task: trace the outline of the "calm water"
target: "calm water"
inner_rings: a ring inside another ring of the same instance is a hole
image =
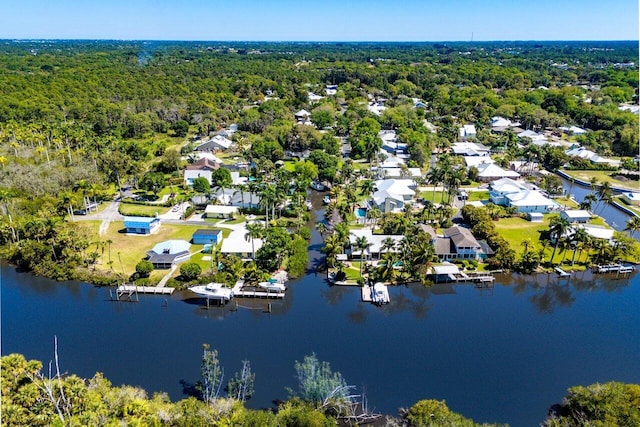
[[[183,397],[182,384],[198,381],[202,343],[208,343],[218,351],[228,379],[241,367],[241,359],[249,359],[256,374],[255,396],[248,404],[254,408],[269,407],[273,399],[287,398],[285,387],[295,387],[293,363],[314,351],[344,375],[350,384],[365,388],[370,407],[390,415],[422,398],[445,399],[452,409],[481,422],[507,422],[514,426],[534,426],[544,419],[548,406],[559,401],[569,386],[614,380],[640,383],[640,274],[621,281],[581,272],[569,280],[546,275],[500,277],[494,291],[480,290],[468,285],[425,287],[417,286],[390,288],[391,304],[380,309],[361,302],[358,288],[330,287],[314,273],[291,283],[286,300],[272,303],[272,313],[265,313],[266,302],[238,299],[242,306],[237,312],[226,308],[205,309],[187,293],[175,293],[164,306],[165,297],[142,295],[140,303],[110,303],[108,290],[78,283],[58,283],[18,272],[10,266],[2,265],[2,354],[17,352],[46,362],[52,359],[54,334],[58,336],[62,369],[87,377],[100,370],[115,384],[139,385],[150,391],[167,391],[174,400]],[[314,230],[310,255],[312,266],[320,262],[320,238]]]

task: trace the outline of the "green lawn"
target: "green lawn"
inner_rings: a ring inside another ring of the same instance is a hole
[[[160,215],[165,213],[169,211],[169,208],[161,206],[140,205],[134,204],[121,203],[119,207],[119,211],[122,215],[131,216],[152,216],[156,214]]]
[[[467,201],[478,201],[489,200],[489,191],[468,191],[467,193],[469,197]]]
[[[572,209],[577,209],[580,205],[573,200],[569,198],[563,197],[559,197],[561,198],[557,198],[553,199],[555,202],[561,205],[566,206]]]
[[[613,198],[613,202],[614,201],[628,209],[629,209],[634,212],[638,215],[640,215],[640,208],[631,205],[625,200],[619,196]]]
[[[598,181],[600,183],[607,181],[612,185],[618,187],[633,189],[638,190],[638,183],[630,180],[628,181],[623,181],[612,178],[610,174],[614,172],[608,171],[577,170],[564,170],[562,171],[573,177],[589,182],[592,177],[595,177]]]
[[[109,262],[109,245],[112,266],[115,271],[120,272],[124,269],[126,275],[128,276],[135,272],[135,265],[141,260],[146,257],[146,252],[152,249],[154,245],[160,242],[173,239],[190,241],[193,234],[196,230],[204,227],[196,225],[185,225],[163,224],[157,232],[151,235],[144,236],[132,235],[128,235],[123,232],[123,222],[115,222],[111,223],[105,235],[98,237],[97,229],[99,228],[99,222],[96,224],[89,224],[90,228],[95,229],[95,239],[104,242],[111,240],[111,245],[105,244],[104,253],[98,248],[99,256],[97,266],[98,269],[110,269]],[[192,253],[202,249],[202,245],[192,245],[190,249]],[[95,250],[95,244],[89,247]],[[161,276],[167,273],[165,271]]]

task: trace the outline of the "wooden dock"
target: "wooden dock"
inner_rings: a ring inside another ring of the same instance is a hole
[[[176,289],[169,287],[155,287],[147,286],[125,285],[120,285],[117,289],[118,292],[127,293],[135,292],[145,294],[167,295],[171,295]]]
[[[284,299],[285,295],[285,292],[272,291],[256,290],[241,290],[234,293],[234,298],[256,298],[277,299]]]
[[[636,269],[632,266],[625,266],[621,264],[608,264],[606,265],[599,265],[595,268],[597,273],[610,273],[614,272],[619,273],[631,273]]]

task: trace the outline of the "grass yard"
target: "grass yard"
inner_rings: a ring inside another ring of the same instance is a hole
[[[563,197],[558,197],[560,198],[555,198],[552,200],[561,205],[566,206],[571,209],[578,209],[579,205],[578,203],[573,200],[569,198]]]
[[[467,193],[469,197],[467,201],[478,201],[489,200],[490,196],[489,195],[489,191],[468,191]]]
[[[577,170],[562,170],[570,176],[589,182],[593,176],[598,180],[598,183],[603,183],[601,182],[608,181],[613,186],[625,188],[639,190],[638,183],[639,182],[630,180],[629,181],[625,181],[614,179],[609,175],[614,172],[608,171]]]
[[[134,204],[121,203],[119,207],[119,211],[122,215],[129,216],[152,216],[156,214],[160,215],[165,213],[169,211],[169,208],[161,206],[140,205]]]
[[[640,216],[640,208],[632,205],[622,198],[618,196],[613,198],[613,201],[617,202],[620,205],[634,212],[638,215]]]
[[[518,259],[524,251],[524,247],[522,246],[522,242],[529,239],[531,243],[529,250],[540,250],[543,246],[543,242],[541,239],[541,234],[549,229],[549,216],[545,215],[543,222],[532,222],[518,217],[510,218],[503,218],[498,221],[494,222],[497,233],[508,242],[510,246],[517,254]],[[549,260],[553,249],[548,247],[545,251],[545,260]],[[556,260],[559,258],[556,254]]]
[[[116,271],[121,272],[123,268],[127,277],[135,272],[135,267],[137,263],[146,257],[146,252],[152,249],[155,244],[167,240],[183,240],[190,241],[193,234],[196,230],[204,227],[196,225],[184,225],[162,224],[158,232],[147,236],[129,235],[120,232],[123,228],[123,222],[112,222],[104,236],[98,237],[99,222],[90,225],[95,229],[96,240],[104,242],[111,241],[111,244],[105,244],[104,251],[98,249],[100,256],[98,259],[97,268],[106,270],[112,268]],[[192,245],[190,249],[192,253],[202,249],[202,245]],[[112,264],[112,266],[109,265],[109,251]],[[96,248],[93,244],[90,248]],[[162,276],[167,273],[165,270]]]

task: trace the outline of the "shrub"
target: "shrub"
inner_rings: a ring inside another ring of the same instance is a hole
[[[154,268],[152,263],[146,260],[142,260],[136,265],[135,270],[136,268],[136,273],[142,278],[147,278],[153,270]]]
[[[180,271],[180,275],[184,281],[191,281],[196,279],[201,275],[202,270],[199,264],[193,262],[181,264]]]

